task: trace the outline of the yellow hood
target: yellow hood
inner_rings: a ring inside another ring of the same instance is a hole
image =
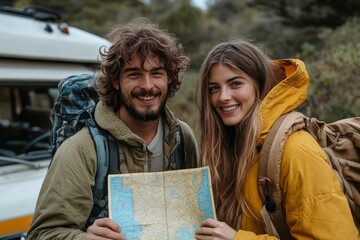
[[[279,60],[273,61],[280,66],[285,70],[286,78],[283,80],[272,89],[263,100],[260,106],[260,112],[262,119],[262,123],[260,137],[258,145],[262,145],[271,127],[277,118],[284,114],[293,110],[302,104],[306,100],[307,94],[307,90],[309,83],[309,77],[305,65],[301,60],[293,59],[287,59],[283,60]]]

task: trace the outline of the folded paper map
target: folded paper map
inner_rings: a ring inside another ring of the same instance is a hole
[[[202,168],[198,168],[163,172],[141,173],[109,175],[108,181],[109,211],[110,218],[114,220],[121,228],[124,235],[129,239],[180,239],[182,240],[195,239],[195,231],[199,226],[202,220],[209,218],[216,219],[209,170],[207,166]]]

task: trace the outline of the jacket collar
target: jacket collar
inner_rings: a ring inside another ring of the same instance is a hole
[[[258,145],[262,145],[271,127],[277,118],[278,118],[282,115],[295,109],[303,103],[306,99],[307,95],[307,91],[309,83],[309,77],[305,65],[301,60],[293,59],[286,59],[280,60],[273,61],[280,66],[285,70],[286,78],[276,85],[267,95],[263,100],[260,106],[260,113],[262,120],[261,131],[259,140]]]
[[[120,120],[110,106],[100,100],[96,107],[95,112],[95,119],[98,125],[102,128],[106,130],[116,139],[121,142],[126,142],[126,144],[136,147],[144,147],[144,142],[136,135],[129,129],[125,123]],[[179,124],[169,109],[166,106],[164,115],[162,116],[164,123],[164,127],[165,133],[164,140],[170,143],[170,146],[175,141],[174,136],[176,136],[176,131]]]

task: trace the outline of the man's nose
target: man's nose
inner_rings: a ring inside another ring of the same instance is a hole
[[[153,87],[153,83],[152,78],[150,73],[147,73],[143,74],[141,85],[141,88],[146,89],[151,89]]]

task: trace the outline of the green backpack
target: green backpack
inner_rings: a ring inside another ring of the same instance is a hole
[[[325,152],[328,158],[328,161],[339,180],[343,191],[346,196],[351,209],[355,224],[360,232],[360,117],[344,119],[328,124],[313,118],[309,118],[298,112],[293,111],[282,116],[274,123],[263,145],[260,153],[258,182],[260,194],[262,198],[267,215],[262,213],[267,232],[269,234],[278,236],[282,239],[294,239],[291,235],[288,225],[286,223],[285,214],[281,205],[282,197],[282,193],[280,187],[280,170],[283,148],[287,137],[293,132],[300,130],[306,130],[314,137]]]

